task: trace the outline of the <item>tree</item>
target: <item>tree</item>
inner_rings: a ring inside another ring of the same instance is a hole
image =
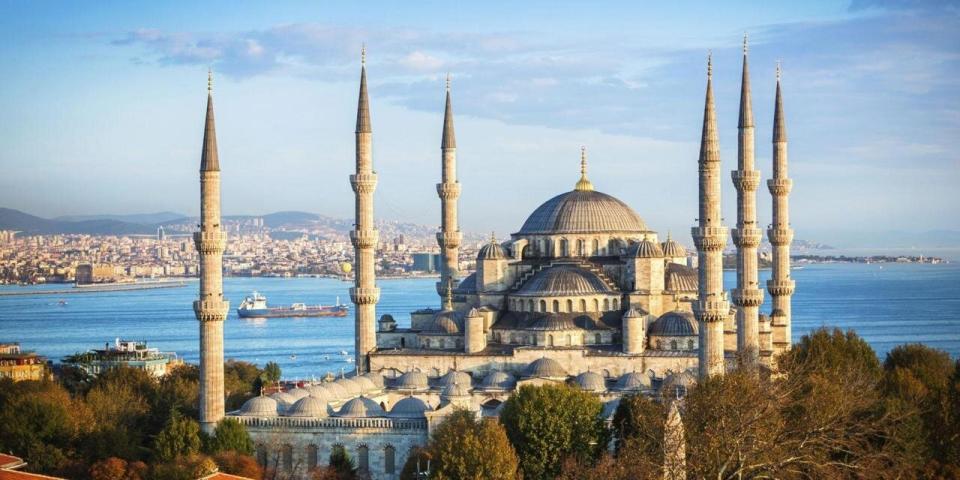
[[[601,414],[602,405],[594,395],[564,384],[537,386],[524,385],[505,402],[500,418],[519,458],[524,477],[530,479],[554,478],[559,472],[563,461],[570,455],[576,460],[585,463],[594,461],[606,448],[608,436]]]
[[[413,447],[401,471],[400,480],[421,480],[420,473],[425,472],[432,468],[432,454],[427,448],[421,447]]]
[[[477,420],[473,412],[465,410],[458,410],[451,414],[436,428],[430,441],[428,448],[432,455],[432,478],[443,480],[450,479],[513,479],[517,477],[518,469],[518,460],[503,427],[493,419]]]
[[[150,480],[195,480],[214,473],[218,470],[217,464],[209,457],[197,454],[181,456],[174,460],[162,462],[154,465],[150,475]]]
[[[127,469],[128,465],[125,460],[115,457],[110,457],[93,464],[89,472],[92,480],[126,480]]]
[[[356,467],[354,462],[345,448],[341,445],[335,445],[332,450],[329,460],[329,468],[333,470],[336,474],[338,479],[343,480],[352,479],[356,477]]]
[[[201,443],[199,424],[194,420],[184,417],[174,410],[164,428],[157,436],[154,443],[154,455],[161,461],[171,461],[183,456],[195,455],[200,451]]]
[[[280,367],[277,363],[273,362],[268,362],[265,366],[261,375],[261,378],[265,381],[269,383],[274,383],[279,381],[281,377],[281,371]]]
[[[254,445],[250,436],[243,425],[235,419],[231,418],[224,418],[217,424],[214,435],[210,440],[209,444],[208,452],[213,454],[228,451],[233,451],[243,455],[252,455],[254,451]]]
[[[33,381],[13,382],[5,379],[0,385],[0,425],[2,429],[0,436],[0,451],[20,453],[28,463],[28,469],[35,472],[51,473],[65,465],[68,459],[67,455],[78,436],[81,424],[72,417],[71,410],[75,403],[65,389],[50,381],[37,382]]]
[[[652,462],[659,463],[662,458],[662,450],[664,423],[666,416],[666,411],[663,404],[656,402],[643,394],[634,394],[625,396],[621,399],[615,412],[612,424],[617,453],[624,450],[626,442],[631,442],[631,448],[639,449],[650,456]]]
[[[230,474],[255,479],[259,479],[263,476],[263,471],[254,458],[234,451],[226,451],[217,454],[213,459],[219,467],[220,471]]]

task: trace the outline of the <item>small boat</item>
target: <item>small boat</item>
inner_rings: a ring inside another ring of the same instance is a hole
[[[58,307],[59,306],[65,306],[69,303],[66,300],[62,299],[57,302]]]
[[[266,297],[254,291],[250,296],[246,297],[237,309],[238,315],[242,318],[276,318],[299,317],[345,317],[348,312],[348,307],[339,303],[339,297],[335,305],[326,306],[322,305],[310,306],[303,303],[297,303],[287,306],[280,306],[272,307],[268,306]]]

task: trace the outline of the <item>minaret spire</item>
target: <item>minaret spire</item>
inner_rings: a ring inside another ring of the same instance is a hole
[[[222,257],[226,244],[226,234],[221,225],[220,176],[212,98],[212,72],[208,72],[208,97],[200,166],[201,214],[200,230],[192,235],[200,257],[199,275],[200,279],[199,297],[192,305],[200,326],[200,425],[207,434],[213,433],[217,423],[224,417],[223,363],[223,322],[227,315],[229,304],[224,298],[222,280]]]
[[[360,372],[369,372],[369,353],[376,349],[375,317],[379,293],[375,279],[375,248],[378,243],[378,231],[374,228],[373,207],[373,196],[377,183],[377,174],[373,172],[372,157],[372,135],[366,77],[364,45],[361,51],[361,73],[355,141],[356,147],[356,173],[350,176],[350,182],[356,198],[355,229],[349,233],[354,247],[356,268],[354,287],[350,289],[351,299],[356,306],[355,317],[355,364]]]
[[[462,239],[462,235],[458,225],[458,200],[461,190],[456,173],[456,145],[450,83],[450,74],[446,77],[445,106],[441,144],[441,182],[436,185],[438,195],[441,201],[441,231],[437,233],[437,241],[441,251],[441,277],[437,285],[437,290],[446,305],[446,301],[452,294],[452,290],[459,275],[459,249]]]
[[[792,187],[792,181],[788,175],[787,134],[781,87],[781,68],[778,62],[773,133],[772,137],[773,147],[773,178],[768,181],[768,187],[772,196],[773,206],[773,218],[767,234],[773,249],[773,269],[771,278],[767,283],[767,288],[772,297],[773,309],[770,316],[773,349],[775,354],[789,349],[791,344],[791,298],[795,288],[795,283],[790,276],[790,248],[794,232],[790,226],[788,197]]]
[[[719,142],[712,86],[712,56],[708,56],[706,93],[699,163],[699,213],[698,226],[692,229],[692,236],[698,251],[699,269],[698,299],[694,306],[694,312],[699,324],[699,369],[701,378],[724,374],[724,322],[729,314],[729,307],[723,288],[722,251],[726,243],[727,229],[722,224],[720,207],[721,191],[719,172],[720,166]]]
[[[736,318],[737,324],[737,347],[742,365],[751,370],[756,366],[760,353],[759,330],[759,307],[763,301],[763,291],[759,288],[757,248],[763,235],[756,223],[756,191],[759,185],[760,172],[754,169],[754,153],[755,149],[754,130],[748,62],[747,35],[744,33],[743,48],[743,64],[738,129],[738,168],[732,172],[732,180],[737,192],[737,225],[732,234],[733,241],[737,248],[737,287],[733,291],[732,299],[737,308]]]
[[[575,186],[575,191],[593,191],[593,186],[587,177],[587,160],[586,147],[581,145],[580,178]]]

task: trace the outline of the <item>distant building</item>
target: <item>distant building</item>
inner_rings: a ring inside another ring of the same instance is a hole
[[[76,283],[80,285],[98,283],[107,283],[120,281],[127,278],[126,272],[123,267],[106,264],[82,264],[77,267],[76,274]]]
[[[412,253],[413,262],[412,271],[429,272],[435,272],[439,270],[440,262],[440,254],[424,253]]]
[[[34,352],[28,351],[21,351],[19,343],[0,343],[0,378],[11,378],[15,381],[34,380],[38,381],[43,379],[49,377],[49,372],[46,358],[38,355]]]
[[[183,362],[173,353],[160,352],[157,348],[148,348],[146,342],[125,340],[117,338],[112,346],[107,342],[104,349],[97,349],[69,356],[63,359],[64,364],[82,369],[89,374],[95,376],[113,368],[126,367],[144,370],[156,377],[160,377],[166,374],[170,368]]]

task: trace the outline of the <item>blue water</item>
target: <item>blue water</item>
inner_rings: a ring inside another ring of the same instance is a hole
[[[881,356],[895,345],[908,342],[921,342],[947,351],[955,358],[960,357],[960,264],[933,265],[911,264],[827,264],[806,266],[793,272],[797,285],[793,306],[795,340],[812,329],[824,325],[855,329]],[[61,295],[0,296],[0,341],[19,341],[24,349],[35,350],[51,359],[100,346],[116,337],[145,340],[164,351],[174,351],[189,362],[198,361],[198,327],[190,305],[196,294],[196,282],[182,288]],[[225,357],[259,363],[274,361],[281,365],[285,378],[308,378],[353,367],[338,352],[353,350],[353,316],[338,318],[242,320],[232,310],[225,326]],[[252,289],[264,293],[272,304],[300,302],[330,304],[338,297],[346,303],[348,283],[332,279],[226,278],[224,290],[234,308]],[[409,311],[439,304],[432,279],[380,280],[382,293],[377,315],[390,312],[402,326],[409,324]],[[44,290],[57,286],[6,287],[2,290]],[[731,288],[735,281],[733,272],[726,272],[726,287]],[[61,298],[68,302],[66,306],[56,305]],[[763,281],[770,271],[761,271]]]

